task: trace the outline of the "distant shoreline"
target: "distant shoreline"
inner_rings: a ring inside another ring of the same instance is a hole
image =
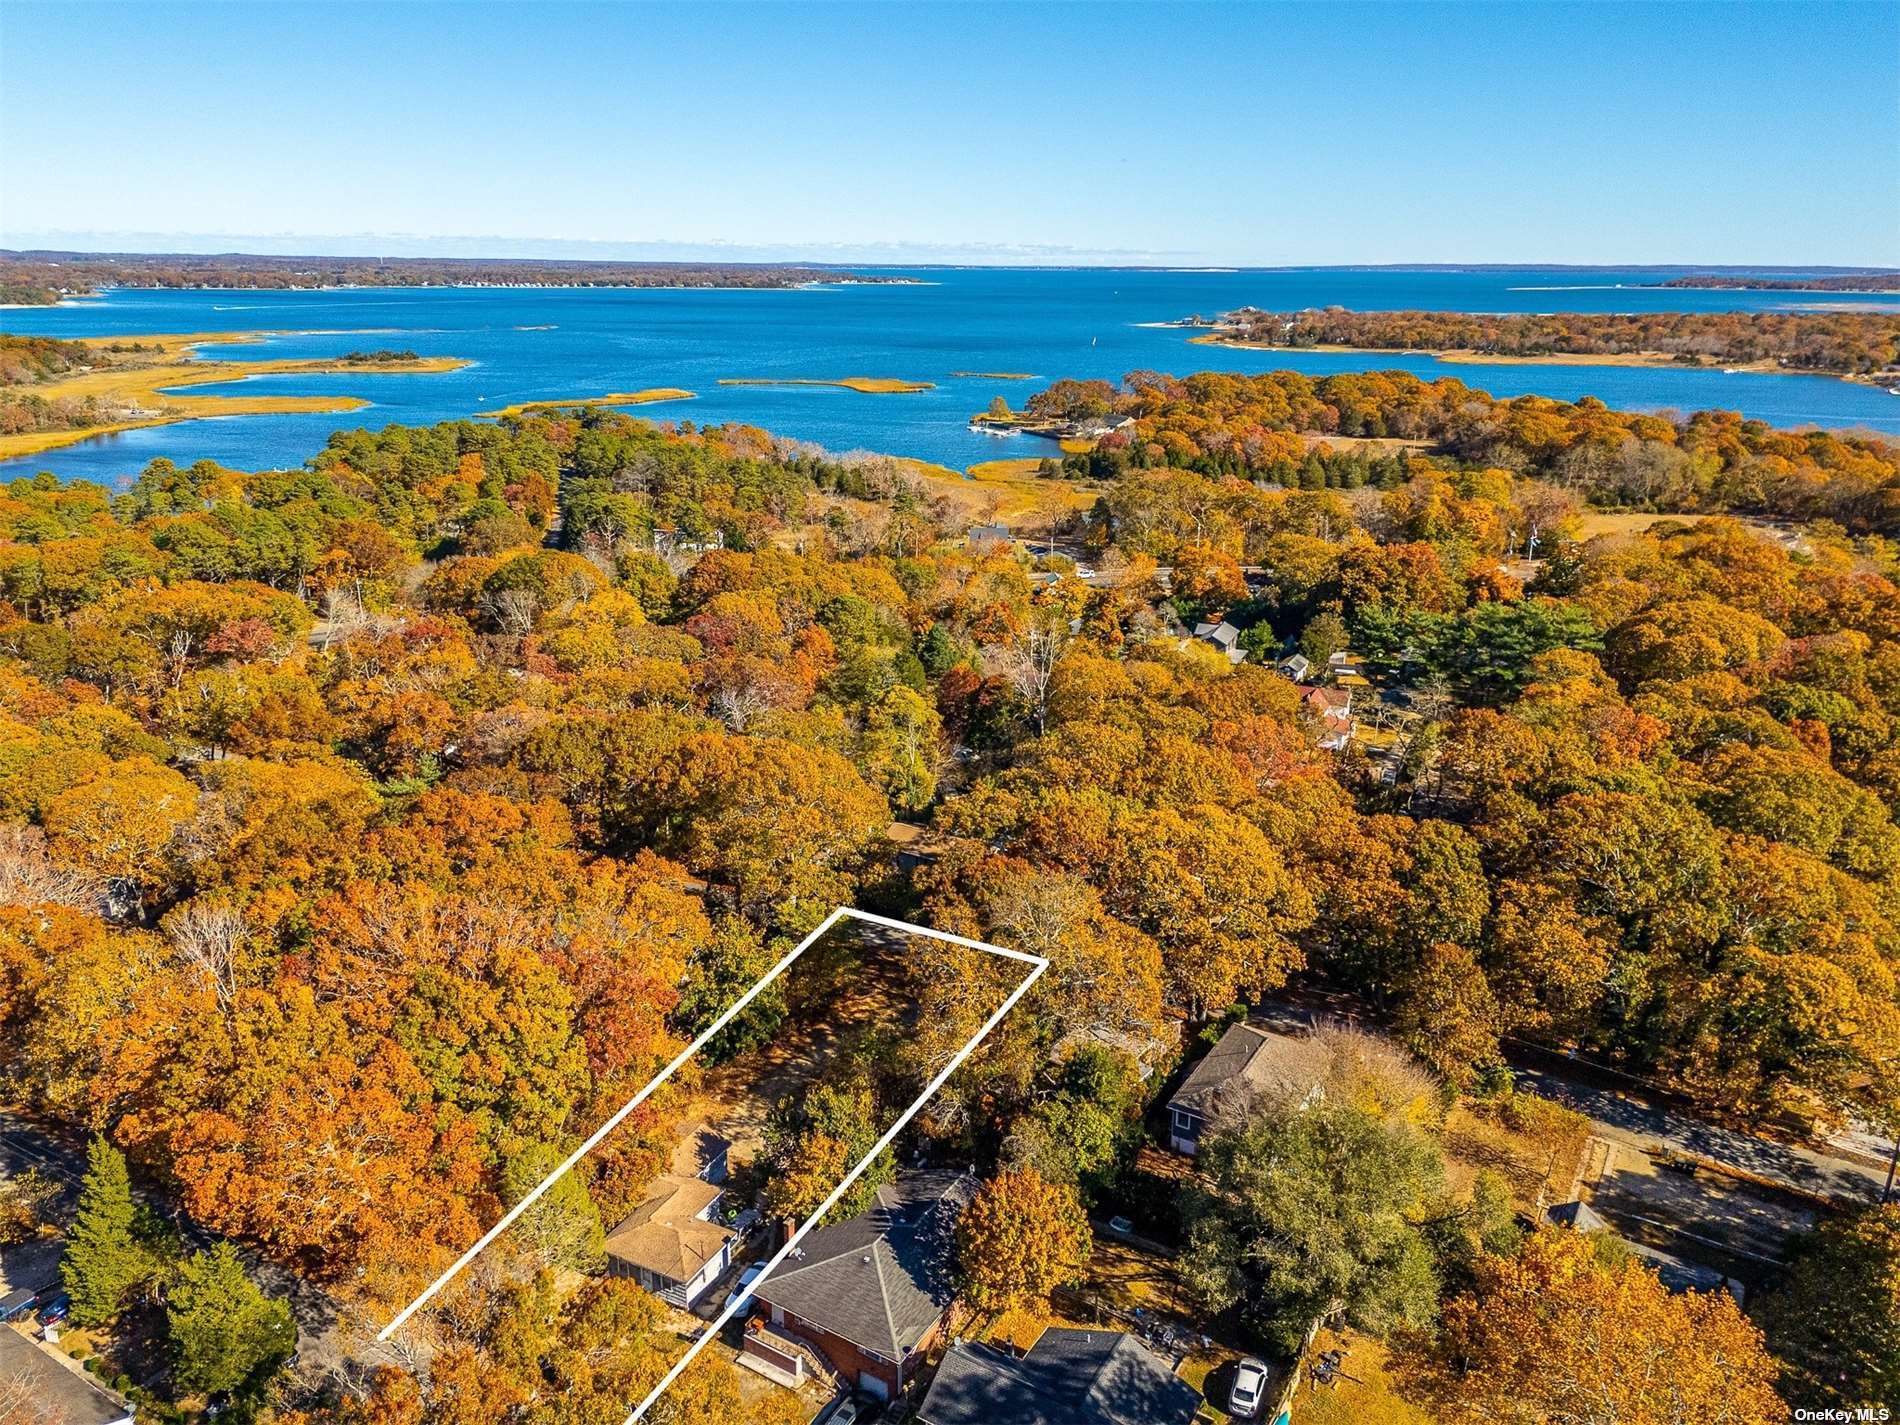
[[[116,290],[247,292],[316,292],[387,288],[548,289],[567,288],[719,290],[786,290],[838,285],[920,285],[920,279],[801,263],[577,261],[513,259],[281,256],[247,254],[85,253],[45,250],[0,250],[0,292],[24,306],[48,306]]]
[[[1436,349],[1352,346],[1333,343],[1292,346],[1257,342],[1211,332],[1190,338],[1188,343],[1287,354],[1312,353],[1427,357],[1447,364],[1641,367],[1741,374],[1773,374],[1823,377],[1882,388],[1895,379],[1787,366],[1770,359],[1723,366],[1684,363],[1668,353],[1654,352],[1616,353],[1560,353],[1517,355],[1485,352],[1472,349]]]

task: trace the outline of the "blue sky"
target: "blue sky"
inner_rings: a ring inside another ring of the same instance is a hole
[[[824,5],[38,4],[0,3],[0,244],[569,255],[1236,264],[1501,261],[1900,264],[1900,4],[1611,5]]]

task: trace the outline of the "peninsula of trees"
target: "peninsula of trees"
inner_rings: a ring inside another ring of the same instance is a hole
[[[1200,342],[1248,347],[1413,352],[1486,362],[1573,358],[1620,363],[1709,365],[1823,373],[1886,382],[1900,369],[1900,314],[1865,312],[1811,312],[1480,314],[1439,311],[1354,311],[1339,307],[1275,313],[1249,307],[1223,314]]]
[[[1024,409],[1032,418],[1100,424],[1113,415],[1134,422],[1063,462],[1067,474],[1110,478],[1128,469],[1185,468],[1212,478],[1238,477],[1306,488],[1350,488],[1373,482],[1374,465],[1354,443],[1366,443],[1390,465],[1405,447],[1449,456],[1464,466],[1505,469],[1606,508],[1692,513],[1742,512],[1783,520],[1829,519],[1854,532],[1900,535],[1900,445],[1885,437],[1777,429],[1731,412],[1700,411],[1683,418],[1611,410],[1594,397],[1568,403],[1534,395],[1498,400],[1451,378],[1428,381],[1403,371],[1342,373],[1320,379],[1290,370],[1248,375],[1207,371],[1183,378],[1145,371],[1130,373],[1120,386],[1104,381],[1059,381],[1030,397]]]
[[[368,258],[224,254],[97,254],[37,251],[0,251],[0,304],[49,305],[66,297],[91,295],[102,287],[240,289],[307,289],[341,287],[702,287],[783,288],[822,282],[901,283],[910,280],[811,266],[763,264],[428,258]]]
[[[1734,273],[1695,274],[1677,277],[1655,284],[1660,287],[1725,290],[1806,291],[1842,293],[1859,293],[1900,291],[1900,270],[1878,269],[1862,273],[1793,277],[1784,278]]]

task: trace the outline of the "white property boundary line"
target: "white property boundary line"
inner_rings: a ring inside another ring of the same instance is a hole
[[[843,919],[849,918],[1001,956],[1030,965],[1031,971],[984,1023],[786,1242],[753,1282],[748,1294],[752,1296],[823,1218],[1035,983],[1050,965],[1046,958],[851,908],[838,907],[713,1022],[693,1042],[580,1145],[378,1333],[377,1341],[385,1342],[583,1158],[617,1128],[640,1105],[798,959],[813,944]],[[734,1296],[658,1385],[631,1412],[624,1425],[635,1425],[734,1316],[741,1299]]]

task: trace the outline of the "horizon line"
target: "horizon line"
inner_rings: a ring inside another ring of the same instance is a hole
[[[906,261],[887,256],[854,261],[836,256],[730,257],[553,256],[492,253],[337,251],[259,251],[238,247],[219,249],[12,246],[0,235],[0,262],[176,258],[204,260],[253,259],[274,262],[307,260],[394,263],[439,262],[453,264],[508,263],[549,266],[601,266],[806,268],[954,269],[972,267],[1044,270],[1086,268],[1207,273],[1211,274],[1307,271],[1429,271],[1522,270],[1588,272],[1697,272],[1701,273],[1875,275],[1900,274],[1900,266],[1878,263],[1699,262],[1675,261],[1425,260],[1257,263],[1238,261],[1154,260],[1152,255],[1102,253],[1096,258],[1047,256],[1010,261],[939,257]],[[689,247],[697,244],[654,242],[650,246]],[[444,243],[472,240],[445,238]]]

